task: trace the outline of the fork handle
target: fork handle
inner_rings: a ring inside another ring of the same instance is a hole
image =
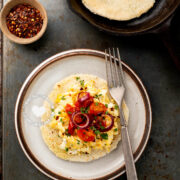
[[[132,154],[132,150],[131,148],[129,136],[128,131],[126,126],[122,126],[121,130],[122,142],[123,151],[125,162],[126,171],[127,177],[128,180],[138,180],[135,166],[134,159]]]

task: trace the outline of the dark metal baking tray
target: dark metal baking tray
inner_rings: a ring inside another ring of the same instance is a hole
[[[2,127],[3,133],[2,135],[3,139],[2,148],[3,152],[2,161],[2,171],[3,179],[7,180],[22,179],[30,180],[34,179],[37,180],[48,179],[31,164],[22,151],[16,137],[14,125],[14,106],[18,92],[27,75],[41,62],[47,58],[59,52],[70,49],[79,48],[90,48],[100,50],[104,50],[105,48],[115,46],[120,48],[122,58],[129,66],[133,68],[143,81],[151,98],[153,114],[153,124],[150,139],[146,148],[143,154],[136,164],[138,176],[140,180],[178,180],[180,176],[180,133],[179,129],[180,125],[180,82],[179,73],[175,68],[167,52],[163,45],[156,36],[147,35],[136,37],[115,37],[101,32],[82,20],[68,9],[67,0],[40,0],[47,10],[49,21],[46,33],[38,42],[30,45],[18,45],[11,42],[5,37],[3,37],[2,62],[3,87],[2,91],[3,97]],[[176,40],[180,39],[180,23],[178,20],[175,24],[174,37]],[[125,174],[119,179],[126,179]],[[6,0],[2,2],[6,4]]]

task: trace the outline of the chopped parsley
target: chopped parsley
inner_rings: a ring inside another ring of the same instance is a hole
[[[77,82],[80,78],[81,77],[76,77]]]
[[[98,130],[93,126],[91,126],[90,129],[93,130],[96,135],[100,134],[100,131]]]
[[[90,128],[91,130],[95,130],[97,129],[93,126],[91,126]]]
[[[80,110],[82,114],[86,113],[87,114],[89,110],[89,107],[86,108],[82,107],[81,106]]]
[[[81,113],[85,113],[85,108],[83,107],[80,108]]]
[[[80,83],[83,88],[84,86],[84,80],[80,80]]]
[[[88,112],[90,108],[91,107],[87,107],[85,113],[89,113]]]
[[[79,145],[80,144],[80,140],[77,139],[77,144]]]
[[[64,123],[63,122],[62,117],[61,119],[60,117],[60,122]]]
[[[100,96],[102,96],[102,94],[96,94],[94,97],[94,98],[99,99]]]
[[[54,112],[54,110],[55,109],[51,108],[51,111]]]
[[[68,111],[68,114],[72,114],[72,112]]]
[[[100,134],[100,131],[99,130],[95,130],[94,132],[96,135]]]
[[[94,98],[98,98],[98,97],[97,93],[94,97]]]
[[[61,100],[65,100],[67,99],[63,96],[62,95]]]
[[[109,114],[107,110],[105,113],[105,114]]]
[[[108,108],[108,104],[105,104],[105,107]]]
[[[108,134],[106,133],[102,133],[101,135],[102,139],[103,139],[107,140],[108,138]]]
[[[65,150],[67,153],[69,149],[66,147]]]
[[[103,131],[105,128],[105,127],[101,125],[100,126],[100,127]]]
[[[119,130],[116,128],[113,130],[116,132]]]
[[[94,104],[97,106],[100,104],[97,102]]]
[[[118,110],[119,106],[118,108],[118,104],[117,106],[116,104],[114,108],[117,110]]]
[[[68,133],[64,133],[67,135],[65,136],[70,136],[72,135]]]
[[[65,134],[66,136],[70,136],[72,135],[68,133],[68,129],[65,130]]]
[[[60,115],[61,113],[59,110],[58,114]]]

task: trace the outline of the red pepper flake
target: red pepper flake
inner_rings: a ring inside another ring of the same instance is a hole
[[[56,120],[60,119],[59,118],[59,116],[56,116]]]
[[[7,16],[6,19],[6,23],[8,28],[10,32],[18,37],[23,38],[29,38],[33,37],[38,33],[39,33],[42,27],[43,23],[43,21],[40,11],[28,4],[20,4],[11,9],[11,10]]]

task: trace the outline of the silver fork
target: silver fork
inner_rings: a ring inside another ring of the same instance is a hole
[[[127,126],[122,108],[122,101],[124,97],[125,91],[124,77],[123,73],[121,60],[119,50],[117,47],[116,52],[115,54],[115,50],[113,47],[112,52],[110,48],[107,53],[107,50],[105,50],[106,70],[107,80],[108,84],[109,92],[113,99],[115,100],[119,107],[120,113],[121,132],[122,142],[123,151],[125,162],[126,171],[128,180],[137,180],[137,175],[135,165],[130,142]]]

